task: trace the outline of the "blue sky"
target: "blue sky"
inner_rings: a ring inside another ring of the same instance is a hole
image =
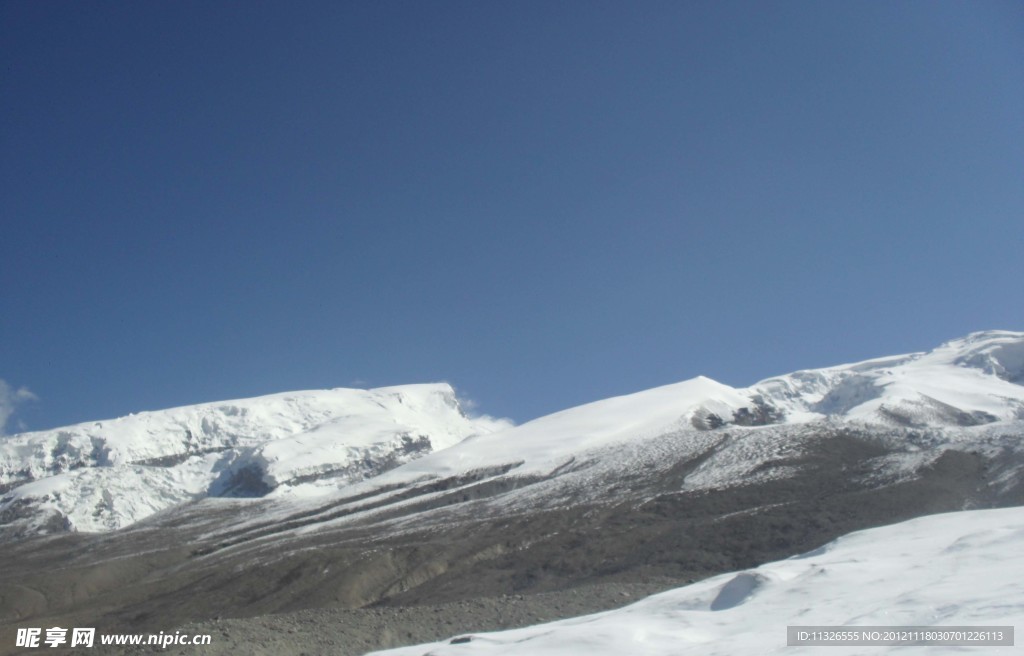
[[[296,389],[449,381],[487,413],[525,420],[580,403],[703,375],[737,386],[792,370],[923,349],[978,329],[1024,329],[1024,5],[1014,2],[121,2],[4,2],[0,13],[0,395],[9,433],[166,407]]]

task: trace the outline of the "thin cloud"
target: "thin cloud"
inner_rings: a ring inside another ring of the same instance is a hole
[[[11,386],[4,380],[0,378],[0,435],[4,435],[7,424],[10,419],[21,405],[25,403],[38,400],[37,396],[25,387],[21,387],[16,389]]]
[[[516,422],[508,418],[501,418],[479,412],[479,404],[472,398],[461,389],[446,380],[455,392],[456,399],[464,415],[469,418],[476,420],[490,421],[494,423],[495,430],[514,427]]]

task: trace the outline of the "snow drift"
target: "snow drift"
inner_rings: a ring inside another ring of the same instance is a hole
[[[377,656],[472,656],[501,655],[564,656],[585,653],[595,656],[623,654],[717,656],[790,653],[795,648],[787,647],[787,626],[880,626],[1023,625],[1024,615],[1024,508],[943,513],[894,525],[852,533],[811,552],[748,571],[720,575],[689,586],[656,595],[617,610],[509,631],[460,636],[441,642],[376,652]],[[904,654],[906,647],[859,647],[857,653]],[[844,653],[851,648],[800,647],[800,654]],[[967,647],[928,647],[929,655],[964,653]]]

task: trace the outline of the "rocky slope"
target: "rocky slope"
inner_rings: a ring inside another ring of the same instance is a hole
[[[106,534],[75,533],[11,542],[5,548],[0,576],[0,646],[13,628],[32,622],[155,631],[216,617],[236,619],[320,608],[346,609],[444,607],[514,594],[531,600],[543,594],[629,585],[669,586],[759,564],[812,549],[847,532],[939,512],[1024,504],[1024,386],[1020,385],[1024,333],[987,332],[950,342],[932,351],[777,377],[740,390],[703,378],[581,406],[518,426],[472,436],[372,477],[304,480],[301,475],[273,480],[251,497],[206,495]],[[388,640],[364,646],[392,646],[402,637],[389,632]]]

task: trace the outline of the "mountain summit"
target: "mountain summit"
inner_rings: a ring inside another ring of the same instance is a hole
[[[435,450],[447,448],[468,437],[509,427],[510,423],[484,417],[468,418],[460,407],[454,390],[446,384],[389,387],[369,390],[345,389],[297,392],[189,406],[11,436],[0,441],[0,491],[7,492],[0,501],[0,525],[6,525],[9,533],[43,533],[64,530],[94,532],[118,529],[177,505],[207,497],[260,497],[292,484],[339,486],[373,476]]]
[[[0,641],[5,640],[3,621],[119,628],[134,632],[212,620],[225,613],[241,618],[315,609],[419,608],[534,595],[641,585],[650,592],[792,556],[816,548],[843,534],[929,514],[1024,504],[1024,333],[991,331],[947,342],[934,350],[788,374],[737,389],[703,377],[575,407],[519,425],[462,414],[450,386],[436,385],[294,393],[181,408],[15,436],[0,442],[0,535],[5,541],[0,587]],[[412,637],[374,632],[365,649],[401,644]],[[433,625],[418,640],[437,639],[461,629]],[[246,649],[226,643],[221,654]]]
[[[685,440],[696,454],[730,428],[804,426],[819,423],[885,429],[927,429],[944,441],[959,441],[1024,419],[1024,332],[988,331],[947,342],[934,350],[788,374],[736,389],[704,377],[569,409],[513,428],[509,422],[465,416],[452,389],[445,384],[298,392],[176,408],[7,437],[0,445],[0,528],[8,537],[67,530],[93,532],[123,528],[162,510],[207,497],[306,497],[327,495],[364,480],[372,488],[380,474],[431,453],[442,452],[395,472],[387,481],[404,481],[471,469],[515,467],[518,475],[547,472],[596,449],[691,429],[699,433]],[[770,450],[750,451],[753,439],[722,444],[687,484],[700,486],[756,474]],[[786,433],[775,448],[786,449],[797,443]]]

